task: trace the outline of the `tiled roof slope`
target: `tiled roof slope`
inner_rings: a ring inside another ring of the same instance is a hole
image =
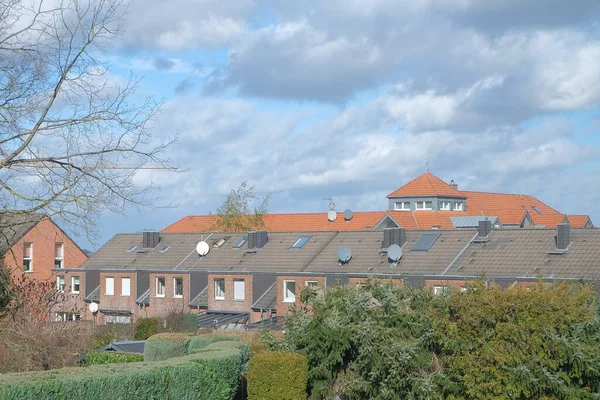
[[[4,254],[8,250],[26,234],[30,230],[38,224],[44,217],[43,215],[32,213],[34,214],[5,214],[0,217],[0,254]]]
[[[426,172],[405,184],[388,195],[387,197],[411,197],[434,196],[444,196],[460,198],[465,198],[464,194],[434,175],[429,172]]]

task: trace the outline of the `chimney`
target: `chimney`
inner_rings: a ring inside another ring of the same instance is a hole
[[[478,232],[478,236],[481,238],[487,237],[491,231],[492,230],[492,226],[491,221],[486,218],[485,220],[479,221]]]
[[[256,231],[254,232],[249,232],[248,235],[248,249],[252,249],[256,248],[257,249],[263,248],[268,242],[268,236],[267,231]]]
[[[406,241],[406,228],[388,228],[384,229],[383,248],[388,248],[392,245],[395,244],[402,247]]]
[[[157,231],[144,231],[143,234],[143,240],[142,247],[147,249],[154,248],[159,244],[160,240],[160,233]]]
[[[458,184],[456,184],[454,180],[451,180],[450,184],[453,188],[457,190],[458,188]]]
[[[556,245],[557,250],[566,250],[571,243],[570,234],[571,226],[567,223],[562,223],[557,226]]]

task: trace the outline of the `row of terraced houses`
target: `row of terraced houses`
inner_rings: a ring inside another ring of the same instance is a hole
[[[265,217],[265,230],[256,232],[215,232],[215,216],[187,216],[159,232],[117,234],[88,259],[61,231],[54,234],[54,242],[38,245],[26,236],[40,228],[32,228],[24,234],[14,234],[15,243],[10,246],[16,265],[27,274],[38,273],[37,278],[54,280],[58,289],[69,295],[70,301],[54,312],[57,319],[90,319],[87,303],[96,302],[99,306],[98,323],[129,323],[140,317],[163,316],[172,312],[198,312],[201,326],[255,325],[284,316],[291,305],[298,305],[301,290],[308,285],[322,288],[343,284],[362,284],[371,277],[388,280],[399,285],[425,285],[437,294],[451,286],[464,287],[469,280],[482,279],[504,286],[530,285],[537,281],[576,280],[596,281],[600,276],[600,233],[587,215],[564,215],[532,196],[461,191],[452,183],[447,183],[427,172],[389,194],[389,210],[377,212],[290,214],[270,214]],[[35,251],[42,248],[54,249],[54,259],[44,259]],[[387,251],[393,244],[401,248],[401,255],[391,259]],[[199,252],[197,244],[204,241],[209,247]],[[13,254],[23,254],[22,261]],[[54,227],[49,219],[41,219]]]

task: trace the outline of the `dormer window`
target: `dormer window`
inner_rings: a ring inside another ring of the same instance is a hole
[[[430,201],[417,201],[415,204],[416,211],[417,210],[432,210],[432,202]]]
[[[440,210],[444,210],[449,211],[451,206],[450,202],[448,201],[442,201],[441,203]]]
[[[456,211],[463,211],[464,204],[461,202],[455,202],[454,205],[453,210]]]
[[[410,211],[410,202],[406,201],[407,202],[394,202],[394,210],[401,211]]]

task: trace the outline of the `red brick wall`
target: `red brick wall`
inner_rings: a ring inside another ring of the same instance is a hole
[[[53,284],[56,285],[57,277],[59,276],[63,276],[65,280],[65,289],[64,294],[61,298],[63,301],[52,308],[52,313],[59,312],[63,312],[80,313],[83,320],[91,320],[93,315],[89,312],[88,305],[84,300],[85,286],[85,275],[83,270],[74,269],[67,269],[56,274],[53,278],[54,279]],[[72,292],[72,277],[74,277],[78,275],[80,283],[78,294]],[[55,315],[51,315],[52,319]]]
[[[367,283],[369,279],[373,279],[374,278],[360,277],[361,278],[355,277],[349,277],[348,280],[348,285],[363,285]],[[402,287],[403,283],[401,279],[397,278],[378,278],[374,280],[378,280],[387,283],[391,283],[399,287]]]
[[[208,277],[208,310],[215,311],[226,311],[247,312],[251,312],[252,301],[253,295],[252,291],[253,285],[252,275],[246,274],[227,275],[209,274]],[[225,299],[221,300],[215,299],[214,292],[214,278],[223,278],[225,281]],[[245,284],[245,296],[244,300],[233,300],[234,290],[234,280],[238,279],[243,279]]]
[[[319,276],[315,277],[299,276],[278,276],[276,281],[277,297],[277,314],[280,315],[285,316],[289,309],[290,305],[300,305],[300,295],[302,290],[306,285],[306,281],[317,281],[319,287],[325,287],[325,277]],[[288,302],[284,302],[284,281],[288,280],[295,281],[296,285],[295,289],[295,303]]]
[[[6,253],[4,263],[6,268],[12,273],[15,278],[21,275],[23,270],[23,244],[29,242],[33,244],[33,256],[32,271],[25,274],[33,279],[46,280],[52,277],[52,273],[51,269],[54,268],[55,258],[55,243],[59,242],[63,243],[64,253],[64,259],[63,264],[65,268],[75,268],[81,265],[88,258],[71,239],[55,224],[49,219],[43,219],[20,240]]]
[[[164,317],[171,313],[184,312],[188,312],[190,299],[189,295],[190,291],[190,285],[189,274],[165,273],[157,273],[153,274],[150,274],[150,302],[151,306],[148,310],[148,317]],[[156,297],[156,277],[165,277],[165,297]],[[183,298],[178,298],[174,297],[174,278],[183,278]]]
[[[467,282],[468,281],[460,280],[449,280],[440,279],[436,280],[426,280],[425,283],[425,287],[433,289],[435,286],[446,287],[450,288],[453,287],[462,288],[467,286],[465,286]]]
[[[136,303],[136,287],[137,277],[135,271],[128,271],[119,273],[109,272],[104,272],[100,273],[100,302],[99,307],[103,309],[109,309],[130,310],[137,314],[138,305]],[[130,278],[130,296],[125,296],[121,295],[122,291],[122,278]],[[114,295],[106,295],[106,277],[110,277],[114,278]],[[98,313],[99,323],[104,323],[104,317],[103,313]],[[132,315],[132,323],[135,320],[134,315]]]

